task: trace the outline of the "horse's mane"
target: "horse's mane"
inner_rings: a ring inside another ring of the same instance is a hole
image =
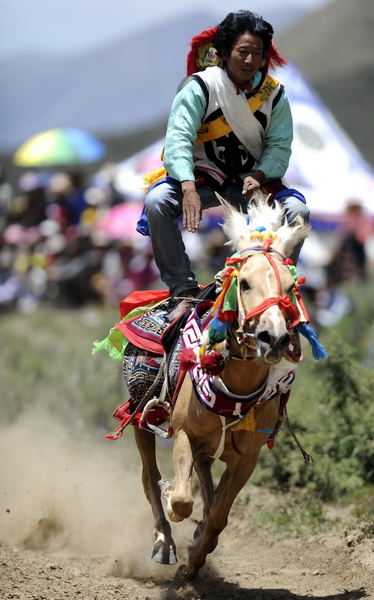
[[[284,210],[282,205],[276,200],[269,202],[269,196],[260,190],[256,190],[253,195],[251,200],[248,205],[248,209],[247,213],[241,212],[234,208],[221,197],[217,194],[224,209],[225,220],[221,225],[228,239],[226,243],[234,251],[241,249],[243,245],[258,244],[258,237],[255,232],[260,229],[264,231],[276,234],[274,243],[286,256],[290,255],[295,245],[301,240],[306,238],[309,232],[309,225],[299,216],[292,225],[289,225],[284,215]]]

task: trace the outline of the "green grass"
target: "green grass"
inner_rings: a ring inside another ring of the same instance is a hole
[[[122,383],[121,363],[114,363],[106,354],[96,358],[91,355],[93,340],[104,338],[118,318],[117,312],[95,308],[88,308],[84,310],[51,310],[43,307],[31,315],[9,314],[1,315],[2,347],[0,358],[0,373],[1,399],[0,404],[1,420],[3,424],[11,422],[25,409],[42,408],[66,422],[85,423],[88,428],[113,427],[112,412],[127,396]]]
[[[247,485],[236,500],[233,510],[240,515],[241,522],[245,523],[249,532],[255,532],[262,531],[266,533],[267,538],[271,541],[282,539],[309,536],[327,532],[331,530],[332,525],[339,521],[338,512],[333,513],[326,508],[322,501],[315,498],[305,490],[296,494],[293,491],[281,494],[273,492],[264,493],[261,487],[257,489]]]

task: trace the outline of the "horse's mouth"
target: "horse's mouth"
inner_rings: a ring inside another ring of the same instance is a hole
[[[278,340],[274,343],[270,344],[258,338],[257,339],[257,345],[258,353],[259,357],[264,363],[272,365],[279,363],[283,358],[289,344],[290,340],[290,336],[287,334]]]
[[[279,352],[273,353],[270,351],[268,351],[263,354],[259,348],[259,356],[260,358],[265,364],[272,365],[278,364],[283,358],[284,356],[284,352]]]

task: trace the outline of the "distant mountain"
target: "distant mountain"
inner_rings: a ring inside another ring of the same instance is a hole
[[[173,19],[155,27],[116,40],[99,48],[74,56],[21,55],[2,61],[0,65],[2,88],[0,119],[0,152],[11,152],[28,137],[48,128],[66,126],[83,128],[102,136],[144,130],[166,119],[177,86],[184,74],[189,41],[194,35],[220,21],[224,15],[201,13],[188,14],[178,19]],[[305,9],[288,10],[280,9],[271,15],[264,14],[277,31],[305,14]]]
[[[374,128],[373,109],[374,87],[374,45],[373,41],[374,23],[374,0],[336,0],[304,19],[290,29],[282,33],[278,39],[280,49],[287,58],[296,62],[324,102],[370,163],[374,166]]]

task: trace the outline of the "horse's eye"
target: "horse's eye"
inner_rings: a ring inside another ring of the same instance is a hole
[[[251,289],[249,284],[247,280],[246,279],[242,279],[240,282],[240,291],[242,292],[246,292],[250,290]]]

